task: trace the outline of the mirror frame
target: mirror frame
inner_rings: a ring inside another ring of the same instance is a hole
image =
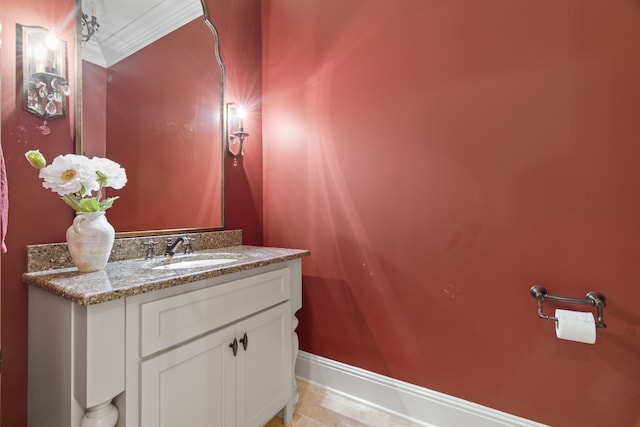
[[[187,228],[145,230],[121,232],[116,231],[116,238],[174,234],[181,233],[193,233],[224,230],[225,226],[225,161],[226,143],[228,132],[227,126],[226,99],[226,68],[221,55],[219,33],[210,18],[206,0],[199,0],[203,13],[203,20],[212,33],[214,40],[214,52],[221,75],[220,122],[221,178],[221,211],[222,225],[218,227]],[[82,95],[82,49],[81,42],[82,38],[81,31],[82,0],[76,0],[75,23],[75,53],[74,57],[76,81],[76,88],[74,100],[75,104],[75,141],[74,148],[76,154],[83,154],[83,148],[82,138],[83,120]]]

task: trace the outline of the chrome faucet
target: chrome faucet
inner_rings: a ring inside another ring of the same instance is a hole
[[[157,242],[153,240],[147,242],[143,242],[143,244],[146,248],[146,252],[145,259],[153,259],[155,256],[155,246]]]
[[[184,238],[182,237],[178,237],[174,242],[172,238],[170,237],[168,238],[167,239],[167,244],[165,252],[165,256],[173,256],[175,253],[178,247],[184,242]]]
[[[194,239],[184,236],[178,237],[174,242],[171,237],[167,238],[167,244],[165,252],[165,256],[173,256],[180,245],[182,244],[184,248],[184,254],[188,254],[193,253],[193,250],[191,242]]]
[[[190,237],[184,236],[183,238],[184,254],[190,254],[194,252],[192,245],[192,241],[195,239]]]

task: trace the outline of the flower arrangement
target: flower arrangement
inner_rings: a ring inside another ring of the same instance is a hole
[[[50,165],[47,165],[46,160],[39,150],[31,150],[24,154],[31,166],[39,170],[39,176],[43,181],[43,187],[50,189],[60,195],[63,201],[77,212],[95,212],[104,211],[112,206],[114,202],[119,196],[102,199],[103,193],[103,188],[110,187],[116,189],[122,189],[127,181],[125,170],[117,163],[108,159],[96,157],[91,158],[81,155],[69,154],[57,156]]]

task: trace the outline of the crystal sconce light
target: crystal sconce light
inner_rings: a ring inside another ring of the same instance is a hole
[[[22,63],[23,99],[23,109],[45,120],[66,117],[67,99],[70,93],[67,77],[67,51],[66,42],[58,39],[54,32],[41,27],[25,26],[17,24],[17,52]]]
[[[245,110],[239,105],[235,103],[227,103],[227,129],[228,131],[227,150],[234,158],[233,166],[237,166],[237,158],[243,155],[244,145],[248,140],[249,134],[244,131],[244,126],[243,122],[246,114]]]

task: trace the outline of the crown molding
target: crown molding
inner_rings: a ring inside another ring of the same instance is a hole
[[[91,40],[83,45],[83,59],[106,68],[115,64],[132,54],[145,47],[169,33],[203,15],[201,3],[191,0],[174,0],[161,2],[156,6],[121,28],[117,29],[98,43]]]

